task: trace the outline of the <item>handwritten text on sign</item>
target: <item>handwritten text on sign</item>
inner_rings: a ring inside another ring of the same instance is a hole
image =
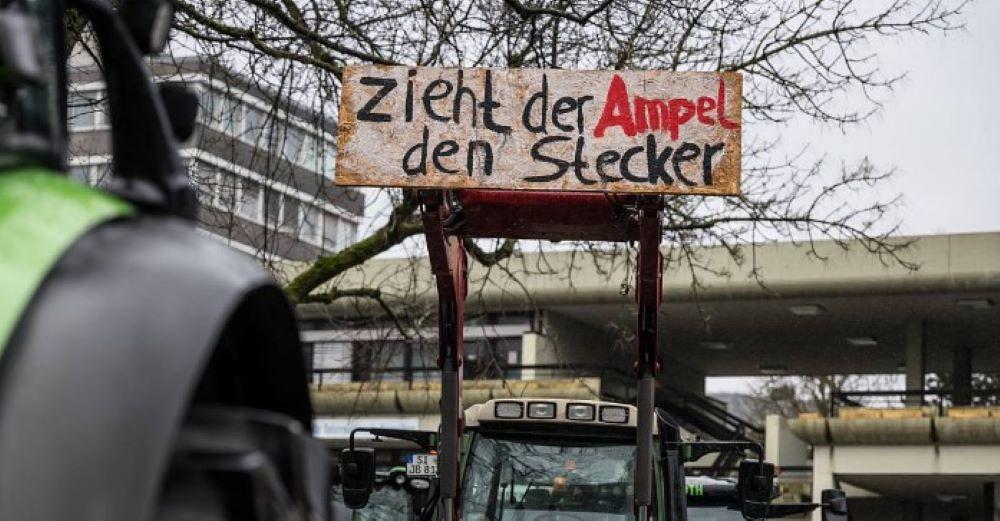
[[[600,71],[453,69],[373,66],[349,66],[344,73],[336,183],[343,185],[513,189],[524,190],[589,190],[634,193],[737,194],[739,190],[741,131],[741,77],[735,73],[687,73],[652,71]]]

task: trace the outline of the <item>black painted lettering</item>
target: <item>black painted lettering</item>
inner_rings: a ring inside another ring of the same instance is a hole
[[[408,72],[408,78],[406,91],[405,108],[405,122],[411,122],[413,117],[413,78],[416,74],[416,70],[411,68]]]
[[[440,115],[435,112],[432,104],[433,102],[447,97],[453,91],[453,85],[446,80],[438,79],[431,82],[426,88],[423,93],[422,100],[425,112],[428,116],[435,120],[444,122],[452,119],[448,116],[444,116]],[[440,85],[444,87],[443,92],[435,92]]]
[[[552,174],[526,177],[524,181],[533,182],[547,182],[556,180],[560,178],[565,174],[569,167],[569,162],[546,155],[541,152],[541,148],[550,143],[569,141],[571,138],[564,136],[548,136],[541,139],[534,144],[531,150],[531,156],[533,160],[551,164],[556,167],[556,171]]]
[[[614,150],[608,150],[599,154],[596,159],[595,165],[598,175],[603,182],[612,182],[621,180],[621,177],[611,175],[605,172],[605,167],[615,163],[621,159],[621,154]]]
[[[484,124],[486,128],[494,132],[502,134],[507,134],[511,133],[511,127],[506,125],[501,124],[494,121],[493,110],[501,106],[499,102],[494,101],[493,95],[492,78],[492,70],[486,70],[485,75],[484,99],[479,105],[483,110]]]
[[[705,185],[712,185],[712,175],[713,167],[712,160],[714,155],[723,151],[725,144],[723,141],[715,144],[706,144],[703,154],[703,177]]]
[[[653,134],[651,133],[646,136],[646,145],[647,163],[649,182],[655,185],[658,179],[662,179],[665,185],[669,185],[673,184],[673,180],[666,171],[666,164],[673,151],[672,147],[666,146],[658,155],[656,148],[656,140]]]
[[[427,145],[429,134],[428,127],[424,125],[422,133],[422,140],[418,143],[407,150],[402,159],[402,165],[404,172],[408,175],[426,175],[426,165]],[[411,161],[412,155],[419,151],[420,156],[419,161],[416,166],[411,165]]]
[[[432,163],[437,171],[450,174],[458,173],[458,170],[446,167],[441,163],[440,159],[442,158],[451,156],[458,152],[459,146],[457,142],[453,140],[447,140],[439,143],[434,147],[432,154]]]
[[[590,185],[597,184],[597,181],[586,178],[583,174],[584,170],[589,166],[589,163],[583,160],[583,150],[585,142],[584,137],[580,136],[577,141],[574,161],[570,164],[574,169],[575,176],[583,185]]]
[[[674,176],[682,183],[688,186],[693,186],[697,183],[691,181],[683,175],[681,168],[681,164],[685,162],[690,161],[696,158],[700,155],[701,151],[700,147],[691,142],[684,142],[677,150],[672,159]]]
[[[572,97],[560,97],[554,104],[552,118],[554,125],[561,130],[569,132],[574,130],[574,126],[561,124],[560,115],[577,111],[576,110],[576,99]]]
[[[632,147],[626,150],[622,155],[619,166],[619,172],[624,179],[633,182],[647,182],[649,177],[640,177],[632,174],[630,167],[630,161],[632,157],[641,152],[642,152],[644,147],[640,146]]]
[[[371,86],[377,86],[381,87],[357,113],[357,119],[362,121],[381,122],[387,122],[391,121],[391,115],[386,113],[377,113],[373,111],[383,98],[397,86],[397,81],[392,78],[385,78],[369,77],[365,76],[359,80],[362,85]]]
[[[493,160],[492,146],[486,141],[480,140],[474,140],[469,142],[467,156],[466,166],[470,177],[474,175],[475,159],[478,158],[479,162],[482,166],[482,174],[485,176],[491,176],[492,172]],[[482,156],[477,156],[476,151],[477,147],[481,148],[483,153]]]
[[[547,133],[548,88],[547,79],[547,75],[542,74],[542,85],[541,90],[531,95],[526,103],[522,113],[522,123],[525,129],[533,133]],[[534,106],[537,101],[541,103],[539,124],[532,123],[531,119]]]
[[[582,134],[584,131],[584,123],[583,108],[584,104],[588,101],[592,101],[595,97],[587,95],[589,96],[582,96],[578,98],[576,108],[577,106],[577,128],[579,133]]]
[[[460,124],[461,116],[461,103],[464,96],[471,97],[472,126],[476,128],[477,122],[477,99],[473,90],[464,85],[463,71],[459,69],[452,109],[453,113],[453,121]]]

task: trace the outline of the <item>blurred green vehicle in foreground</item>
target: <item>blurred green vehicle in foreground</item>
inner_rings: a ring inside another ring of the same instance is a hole
[[[0,488],[0,520],[42,521],[70,517],[80,521],[324,519],[328,510],[327,450],[309,435],[312,415],[294,315],[281,290],[250,260],[197,233],[193,225],[194,196],[175,145],[193,132],[198,99],[181,85],[152,84],[142,58],[163,48],[174,12],[168,0],[125,0],[117,9],[105,0],[0,0]],[[114,183],[104,193],[66,178],[66,29],[70,7],[78,20],[86,20],[97,43],[110,109]]]

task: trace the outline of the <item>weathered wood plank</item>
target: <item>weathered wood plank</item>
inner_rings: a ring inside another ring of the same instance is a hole
[[[336,184],[347,185],[440,188],[471,188],[683,194],[732,195],[740,191],[741,105],[742,78],[739,74],[653,71],[592,71],[513,69],[509,70],[350,66],[345,70],[341,106]]]

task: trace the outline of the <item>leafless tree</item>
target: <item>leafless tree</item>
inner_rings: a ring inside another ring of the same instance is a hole
[[[177,28],[188,37],[185,44],[201,53],[227,57],[273,89],[294,96],[311,95],[318,106],[335,107],[339,97],[339,76],[346,63],[484,66],[739,71],[745,74],[744,106],[748,129],[760,129],[802,116],[833,125],[852,125],[870,117],[900,76],[879,68],[877,49],[887,38],[914,33],[935,34],[960,28],[961,1],[898,0],[874,3],[851,0],[720,0],[541,2],[506,1],[408,2],[317,0],[296,3],[289,0],[180,0]],[[776,157],[777,142],[750,139],[744,151],[744,195],[732,198],[673,197],[668,201],[666,235],[673,261],[712,270],[699,259],[695,246],[710,243],[725,245],[735,258],[744,258],[747,245],[775,239],[857,241],[886,263],[905,262],[900,254],[907,244],[889,239],[897,228],[889,212],[896,201],[864,200],[872,187],[892,174],[867,162],[830,171],[826,163]],[[322,257],[288,284],[289,295],[298,300],[314,297],[313,292],[337,275],[419,232],[415,194],[398,191],[388,195],[391,207],[375,229],[355,245]],[[490,253],[473,246],[472,253],[480,261],[496,261],[515,252],[515,244],[506,242]],[[295,70],[296,82],[284,81],[274,70]]]
[[[755,245],[779,239],[801,241],[812,256],[822,257],[814,242],[829,239],[844,248],[857,243],[884,263],[916,267],[903,255],[910,242],[894,238],[899,226],[892,213],[898,199],[877,197],[875,189],[894,173],[890,165],[846,164],[838,158],[810,159],[810,154],[783,155],[778,128],[797,117],[847,129],[874,115],[904,72],[883,69],[878,59],[879,46],[896,37],[936,36],[961,28],[964,0],[592,0],[573,2],[565,0],[401,0],[177,0],[178,15],[172,52],[208,56],[274,95],[276,105],[286,99],[311,106],[321,118],[336,118],[343,67],[350,63],[509,67],[738,71],[744,73],[743,195],[728,198],[670,197],[667,201],[664,233],[668,265],[688,267],[696,291],[702,275],[721,271],[699,253],[704,245],[722,245],[738,263],[748,263],[756,276]],[[339,287],[337,276],[420,233],[417,194],[408,190],[385,190],[369,194],[371,225],[354,244],[322,255],[288,280],[287,291],[292,300],[328,302],[346,297],[382,300],[384,288]],[[513,240],[486,244],[466,241],[475,261],[504,270],[539,269],[514,262],[521,249]],[[628,262],[626,246],[576,246],[598,262]]]
[[[752,386],[751,395],[759,399],[761,404],[769,410],[775,406],[784,416],[793,417],[805,412],[819,413],[822,417],[830,417],[833,411],[831,407],[835,393],[851,391],[890,391],[898,387],[898,378],[894,375],[862,375],[832,374],[830,375],[814,375],[769,377],[758,379]],[[860,398],[854,402],[867,406],[879,406],[892,405],[899,406],[903,403],[900,396],[888,399],[900,398],[899,403],[889,404],[884,397]]]

